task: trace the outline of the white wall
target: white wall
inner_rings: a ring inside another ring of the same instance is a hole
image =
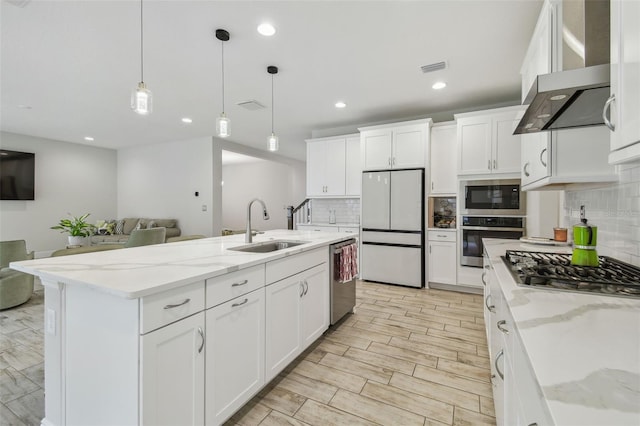
[[[117,207],[117,155],[115,150],[99,148],[48,139],[3,132],[0,135],[0,144],[3,148],[35,153],[35,201],[9,201],[5,200],[0,202],[0,240],[24,239],[27,243],[27,248],[37,252],[48,251],[64,248],[67,243],[67,235],[54,230],[48,229],[69,213],[75,216],[90,213],[88,220],[92,223],[99,219],[115,218]]]
[[[222,189],[222,227],[226,229],[239,230],[245,229],[246,223],[246,211],[248,203],[255,198],[260,198],[265,202],[270,216],[268,221],[263,221],[261,205],[255,202],[252,211],[252,228],[261,230],[282,229],[287,229],[286,206],[299,204],[305,197],[305,169],[294,165],[265,160],[256,159],[257,162],[226,165],[222,167],[222,178],[224,182]]]
[[[212,138],[206,137],[197,139],[125,148],[118,150],[118,176],[117,181],[118,217],[176,218],[183,235],[200,234],[207,236],[213,236],[212,214],[213,186],[212,178],[213,160]],[[199,196],[195,196],[195,191],[199,192]]]

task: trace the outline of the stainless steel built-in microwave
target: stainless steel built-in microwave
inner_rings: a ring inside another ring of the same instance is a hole
[[[461,184],[462,195],[463,197],[462,214],[471,215],[509,215],[526,216],[525,196],[521,191],[519,179],[510,179],[508,180],[496,180],[462,181]]]

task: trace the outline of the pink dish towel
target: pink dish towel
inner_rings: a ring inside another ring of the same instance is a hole
[[[338,255],[336,272],[338,276],[337,278],[339,282],[343,283],[348,282],[355,278],[358,274],[357,261],[357,244],[353,243],[342,247],[341,251]]]

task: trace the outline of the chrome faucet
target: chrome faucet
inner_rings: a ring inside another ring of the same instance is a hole
[[[258,201],[262,205],[263,209],[263,220],[269,220],[269,215],[265,203],[261,199],[255,198],[249,202],[247,209],[247,222],[246,226],[245,243],[252,243],[251,219],[251,207],[254,202]]]

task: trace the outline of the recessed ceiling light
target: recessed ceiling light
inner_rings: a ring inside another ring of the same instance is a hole
[[[338,108],[344,108],[346,107],[346,103],[342,102],[343,101],[339,101],[335,103],[335,107]]]
[[[193,120],[191,118],[185,117],[180,120],[184,123],[185,123],[189,124],[193,122]]]
[[[84,140],[89,141],[94,141],[94,138],[90,136],[86,136],[85,135]]]
[[[557,101],[557,100],[561,100],[567,97],[568,96],[564,95],[560,94],[562,95],[557,95],[550,97],[550,100]]]
[[[21,104],[17,106],[18,108],[23,109],[31,109],[33,108],[29,105]]]
[[[274,27],[269,23],[261,23],[257,28],[257,30],[261,35],[266,36],[270,36],[274,35],[276,31]]]
[[[446,83],[442,82],[437,82],[432,85],[432,87],[433,89],[438,90],[445,88],[447,86]]]

